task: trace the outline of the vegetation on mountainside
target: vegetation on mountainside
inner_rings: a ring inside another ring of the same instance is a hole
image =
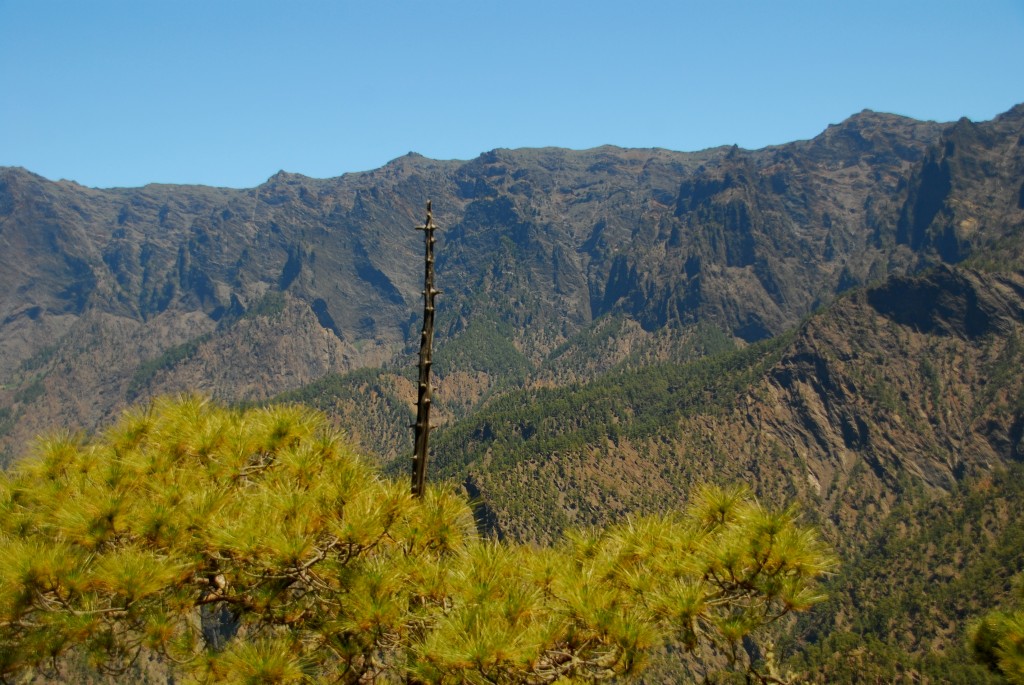
[[[372,451],[385,468],[394,461],[401,461],[393,475],[406,472],[411,449],[407,445],[409,438],[409,426],[412,420],[409,404],[397,395],[394,387],[396,379],[412,386],[413,380],[411,370],[404,376],[377,368],[355,370],[344,374],[331,374],[293,391],[283,393],[273,399],[273,403],[298,403],[317,409],[337,419],[338,424],[344,427],[347,434],[361,446]]]
[[[639,333],[640,324],[618,313],[604,315],[551,351],[542,362],[536,378],[560,385],[592,379],[610,371],[668,362],[682,363],[735,351],[736,345],[732,337],[715,326],[703,323],[684,327],[671,326],[652,333]]]
[[[212,339],[212,334],[203,334],[178,345],[169,348],[155,358],[145,360],[137,367],[128,384],[126,391],[126,397],[133,400],[149,385],[159,372],[169,370],[178,364],[194,356],[202,344]]]
[[[438,347],[434,363],[437,374],[443,376],[456,370],[466,372],[482,372],[510,383],[522,380],[531,369],[530,361],[515,347],[512,325],[488,316],[482,316],[475,319],[448,340],[445,345]]]
[[[216,334],[210,332],[192,338],[180,344],[169,347],[155,357],[144,360],[137,366],[128,383],[125,393],[127,400],[134,400],[150,386],[159,373],[169,371],[178,365],[194,357],[202,345],[214,339]],[[282,292],[268,291],[241,314],[230,312],[219,320],[218,330],[226,329],[238,321],[281,314],[287,304]]]
[[[891,683],[910,673],[935,682],[973,684],[1000,680],[972,661],[966,648],[965,627],[1007,593],[1014,574],[1024,569],[1024,520],[1016,513],[1024,496],[1024,464],[1014,464],[989,476],[964,482],[956,495],[928,501],[909,501],[895,508],[870,536],[862,551],[845,559],[836,575],[827,581],[828,599],[800,618],[792,634],[804,646],[792,667],[815,674],[819,683],[861,682],[868,677]],[[782,653],[792,645],[789,639],[779,644]]]
[[[274,316],[283,312],[286,306],[286,299],[281,291],[269,290],[245,311],[240,318],[245,319],[250,319],[265,316]]]
[[[654,493],[620,471],[624,464],[594,463],[612,457],[617,460],[631,450],[638,450],[644,465],[635,467],[649,474],[666,474],[671,480],[680,477],[677,495],[690,491],[695,484],[709,481],[709,475],[659,451],[673,439],[681,418],[701,413],[716,415],[726,411],[750,384],[777,360],[786,338],[687,363],[663,363],[633,368],[622,366],[589,382],[551,388],[537,387],[507,392],[491,400],[465,420],[438,429],[434,441],[436,474],[463,482],[475,497],[477,487],[484,491],[486,507],[501,513],[501,524],[490,516],[481,518],[490,531],[523,541],[552,542],[573,525],[604,525],[631,511],[662,512],[668,505],[663,492]],[[615,491],[619,482],[628,490],[629,503],[622,502]],[[611,479],[600,475],[609,469],[616,474]]]
[[[438,467],[444,475],[458,475],[463,467],[487,455],[489,468],[498,469],[522,460],[578,450],[622,438],[639,439],[672,430],[680,417],[699,411],[716,413],[726,411],[739,392],[747,387],[778,359],[778,354],[791,337],[780,337],[730,353],[704,358],[685,364],[667,363],[613,371],[589,383],[557,388],[542,388],[507,393],[488,404],[469,419],[438,433],[435,442]]]
[[[640,673],[651,650],[669,637],[706,656],[703,674],[711,681],[782,682],[771,653],[772,626],[779,617],[820,601],[815,583],[831,568],[832,560],[813,531],[798,524],[793,510],[766,511],[741,488],[701,490],[685,514],[632,518],[605,530],[577,531],[556,548],[538,549],[480,539],[465,501],[442,487],[417,500],[401,485],[380,478],[355,456],[322,415],[294,405],[233,412],[192,397],[132,410],[98,439],[84,443],[68,437],[49,438],[0,481],[0,678],[61,665],[63,654],[86,654],[95,666],[120,669],[146,651],[160,653],[185,675],[204,681],[259,682],[547,682]]]

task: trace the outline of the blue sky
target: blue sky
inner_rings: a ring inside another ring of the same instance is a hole
[[[494,148],[557,146],[581,149],[605,144],[690,150],[735,143],[750,149],[809,137],[865,108],[939,121],[988,119],[1024,100],[1024,2],[1019,0],[836,2],[537,1],[366,0],[359,2],[233,0],[0,0],[0,165],[19,165],[52,179],[68,178],[93,187],[134,186],[155,182],[251,187],[281,169],[320,178],[374,168],[411,150],[439,159],[467,159]]]

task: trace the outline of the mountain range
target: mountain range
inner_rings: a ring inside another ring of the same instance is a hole
[[[55,430],[100,431],[122,407],[168,393],[199,391],[227,402],[303,401],[324,408],[384,467],[404,476],[409,463],[415,362],[422,308],[422,223],[428,198],[439,226],[434,455],[430,477],[455,480],[478,502],[479,525],[490,534],[547,543],[566,527],[605,523],[630,513],[677,507],[697,483],[744,481],[768,502],[798,502],[844,559],[825,607],[785,630],[790,658],[825,683],[866,677],[975,682],[991,677],[964,657],[962,631],[969,619],[1005,598],[1012,575],[1024,569],[1024,523],[1019,515],[1024,421],[1024,104],[986,122],[935,123],[864,111],[808,140],[756,150],[725,147],[690,153],[615,148],[494,150],[469,161],[436,161],[411,153],[373,171],[320,180],[281,172],[253,190],[159,185],[96,190],[12,168],[0,168],[0,442],[8,462],[28,450],[33,436]]]

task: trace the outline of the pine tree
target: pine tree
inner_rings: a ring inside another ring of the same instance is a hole
[[[1024,576],[1018,576],[1015,581],[1017,605],[1013,610],[991,612],[975,623],[969,631],[969,644],[976,660],[995,672],[1003,675],[1011,683],[1024,684]]]
[[[204,682],[389,682],[542,683],[638,675],[652,649],[672,637],[726,673],[780,683],[767,643],[774,620],[819,601],[815,584],[833,561],[813,531],[799,525],[793,511],[766,511],[743,489],[701,489],[686,513],[631,518],[605,530],[575,531],[555,548],[539,549],[478,538],[467,500],[449,488],[430,486],[420,498],[371,469],[322,415],[296,405],[234,411],[196,397],[160,400],[125,414],[116,425],[93,441],[64,436],[44,440],[0,482],[0,680],[42,668],[58,669],[69,654],[83,655],[100,670],[125,668],[142,653],[159,653],[180,675]]]

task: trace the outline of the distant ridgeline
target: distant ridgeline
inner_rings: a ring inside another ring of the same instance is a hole
[[[974,683],[997,677],[967,656],[967,624],[1010,599],[1010,579],[1024,568],[1017,486],[1024,448],[1024,105],[989,121],[942,124],[865,111],[807,140],[753,151],[723,147],[694,153],[616,148],[495,150],[469,161],[437,161],[411,154],[368,172],[321,180],[282,172],[250,190],[154,185],[133,189],[92,189],[11,168],[0,169],[0,447],[7,463],[29,451],[33,436],[55,430],[101,431],[124,406],[191,391],[237,405],[300,401],[323,410],[390,474],[408,474],[422,292],[421,208],[431,198],[438,226],[436,343],[431,477],[456,484],[477,501],[477,524],[486,532],[516,541],[553,542],[572,527],[611,524],[633,512],[656,513],[679,507],[700,483],[746,483],[768,504],[796,503],[843,557],[827,603],[780,633],[777,653],[821,682],[908,678]],[[649,671],[672,681],[673,651],[668,649]]]

